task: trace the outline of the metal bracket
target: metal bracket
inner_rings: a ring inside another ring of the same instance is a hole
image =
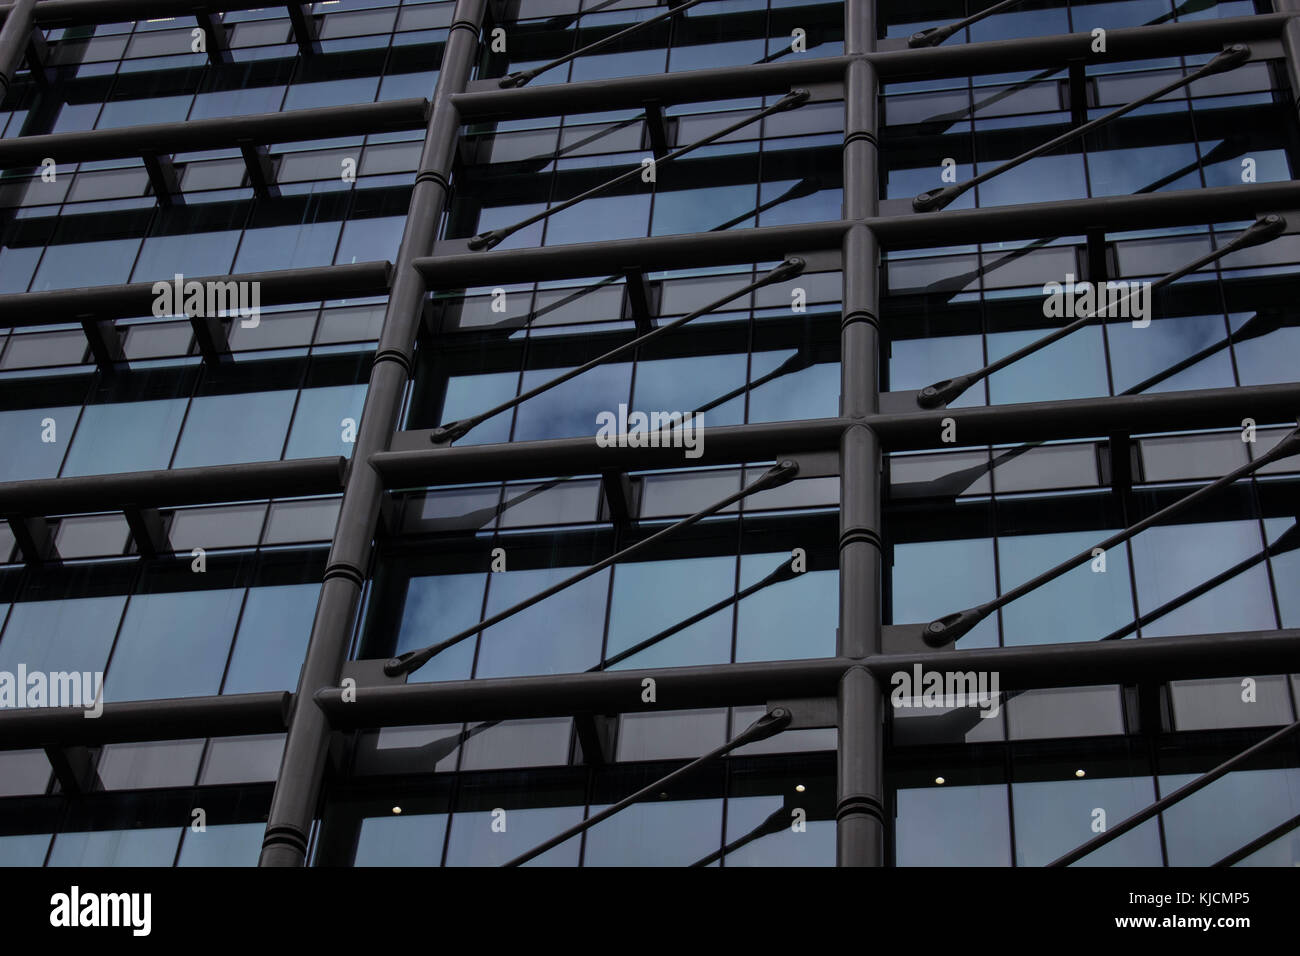
[[[195,13],[197,24],[206,36],[206,45],[209,62],[214,65],[229,65],[232,61],[232,56],[227,40],[227,36],[224,24],[213,11],[201,10]]]
[[[583,762],[589,766],[601,767],[613,762],[614,756],[615,729],[617,725],[617,716],[583,713],[574,715],[575,727],[582,753]]]
[[[654,330],[659,309],[659,293],[662,283],[646,283],[644,272],[636,268],[624,269],[627,310],[631,313],[638,337]]]
[[[601,483],[603,495],[602,501],[603,505],[601,517],[621,526],[636,526],[639,517],[640,505],[640,491],[643,487],[642,482],[633,483],[625,471],[611,469],[603,472]]]
[[[791,720],[784,730],[838,728],[838,705],[835,697],[818,697],[816,698],[782,699],[769,701],[766,706],[769,713],[775,708],[784,708],[792,714]]]
[[[126,363],[123,347],[123,336],[112,320],[101,320],[83,316],[78,319],[82,327],[93,357],[99,369],[106,375],[111,375],[123,368]]]
[[[904,624],[884,625],[882,629],[882,653],[887,655],[896,654],[916,654],[933,652],[934,648],[926,644],[923,637],[927,623]]]
[[[279,188],[275,181],[274,169],[267,147],[244,140],[237,144],[241,152],[252,188],[259,198],[279,198]]]
[[[404,672],[395,676],[388,676],[383,667],[388,663],[389,657],[379,659],[363,659],[347,661],[342,668],[340,679],[353,679],[358,690],[368,687],[392,686],[406,684],[408,674]]]
[[[298,45],[300,54],[306,56],[318,54],[321,50],[315,19],[310,12],[309,5],[300,3],[288,3],[287,8],[292,25],[294,37]]]
[[[213,315],[190,315],[189,320],[201,355],[208,366],[217,366],[231,361],[230,349],[226,324],[221,317]]]
[[[670,139],[668,122],[665,118],[661,105],[654,103],[648,103],[645,107],[645,124],[649,148],[653,151],[654,157],[658,159],[670,152]]]
[[[25,54],[31,75],[40,86],[49,85],[51,74],[48,65],[48,44],[41,29],[33,29],[27,43]]]
[[[777,454],[774,458],[778,461],[792,460],[797,464],[798,468],[795,479],[801,479],[823,477],[840,477],[840,458],[838,450],[830,450],[818,452],[803,452],[795,454]]]
[[[129,507],[122,510],[129,527],[134,544],[142,557],[152,558],[171,553],[172,549],[167,532],[167,524],[157,508],[147,508]]]
[[[61,561],[55,543],[55,537],[51,530],[51,523],[43,516],[32,517],[11,515],[6,519],[25,562],[32,565],[49,564],[56,564]]]
[[[172,155],[160,155],[147,152],[142,154],[142,159],[155,195],[160,206],[184,205],[185,201],[173,160]]]
[[[77,795],[102,790],[103,787],[97,772],[95,753],[100,748],[91,749],[84,746],[48,746],[43,749],[64,794]]]

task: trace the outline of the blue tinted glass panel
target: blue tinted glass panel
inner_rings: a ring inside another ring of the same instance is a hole
[[[266,827],[264,823],[216,825],[208,824],[204,832],[196,832],[191,828],[185,829],[183,843],[177,865],[184,866],[219,867],[256,866],[258,861]]]
[[[184,398],[145,402],[90,405],[85,408],[63,470],[63,477],[167,468],[187,404]]]
[[[130,602],[105,680],[105,700],[116,701],[210,695],[217,694],[244,591],[238,589],[136,595]]]
[[[218,464],[276,460],[280,458],[296,395],[292,390],[195,397],[192,403],[175,457],[175,467],[179,468]]]
[[[584,670],[598,662],[609,580],[608,568],[483,631],[475,677],[499,677],[547,673],[566,673]],[[581,570],[576,567],[501,572],[491,575],[487,608],[487,617],[510,606]]]
[[[404,814],[399,816],[366,818],[362,824],[354,860],[354,866],[439,866],[448,822],[446,814]]]
[[[412,577],[409,582],[395,652],[399,654],[418,649],[449,637],[480,621],[486,573]],[[440,653],[410,676],[410,682],[468,679],[471,675],[476,640],[472,636]]]
[[[505,831],[493,830],[494,816],[493,812],[461,812],[454,815],[448,844],[446,866],[499,866],[579,822],[582,818],[582,807],[570,806],[516,809],[506,810]],[[572,838],[524,864],[531,866],[577,866],[581,839]]]
[[[606,657],[611,657],[730,596],[734,591],[735,560],[732,556],[657,562],[636,562],[616,565]],[[662,667],[728,662],[731,654],[732,609],[726,607],[701,621],[630,657],[614,666],[624,668]]]
[[[104,867],[172,866],[181,830],[175,828],[117,830],[57,834],[49,860],[49,866]]]
[[[362,384],[304,389],[299,399],[284,458],[289,459],[328,456],[350,457],[355,441],[344,441],[345,433],[354,437],[361,418],[367,386]],[[350,424],[344,424],[350,418]]]
[[[12,452],[0,458],[0,481],[12,481],[55,477],[67,446],[67,438],[72,434],[80,408],[64,407],[0,411],[0,443]],[[47,442],[42,439],[43,434],[49,434],[45,419],[53,419],[55,441]]]
[[[320,584],[303,584],[277,587],[250,588],[240,621],[235,646],[222,692],[227,694],[296,689],[315,613]]]

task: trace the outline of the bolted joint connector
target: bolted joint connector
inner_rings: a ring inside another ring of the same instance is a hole
[[[798,475],[799,469],[798,463],[792,459],[784,459],[775,465],[756,480],[750,487],[749,491],[764,490],[782,486],[793,480]]]
[[[429,437],[432,444],[447,444],[467,434],[476,423],[473,419],[463,419],[444,424],[432,430]]]
[[[936,619],[927,624],[922,633],[923,642],[931,647],[940,648],[953,643],[970,631],[986,617],[988,613],[977,609],[968,609]]]
[[[804,88],[797,88],[787,94],[773,106],[774,110],[780,112],[796,108],[807,102],[811,96],[811,90]]]
[[[1236,68],[1249,60],[1251,53],[1250,47],[1242,43],[1234,43],[1224,47],[1223,51],[1197,71],[1200,76],[1210,76]]]
[[[931,47],[936,46],[948,39],[958,28],[954,25],[948,25],[928,28],[913,34],[907,40],[909,48]]]
[[[1240,234],[1236,239],[1232,240],[1231,245],[1237,248],[1243,248],[1265,243],[1283,234],[1287,225],[1286,219],[1278,214],[1267,214],[1257,218],[1255,222]]]
[[[965,191],[965,187],[959,184],[937,188],[919,194],[912,200],[912,205],[915,212],[927,212],[941,210]]]
[[[935,409],[945,407],[973,384],[976,379],[968,374],[934,383],[920,390],[917,394],[917,404],[921,407],[927,409]]]
[[[493,248],[506,238],[509,233],[499,229],[478,234],[470,239],[468,243],[468,248],[473,251],[484,250]]]
[[[760,281],[765,285],[796,277],[802,273],[806,266],[806,262],[802,257],[790,256],[767,273]]]
[[[747,743],[769,738],[784,730],[791,722],[794,716],[788,708],[778,706],[773,708],[753,723],[741,736]]]
[[[1300,426],[1286,435],[1266,453],[1268,458],[1274,461],[1300,453]]]
[[[408,668],[408,663],[414,652],[407,653],[390,659],[383,665],[384,674],[390,677],[397,677],[407,672]]]
[[[519,88],[524,86],[538,75],[537,71],[533,70],[526,70],[512,73],[499,79],[499,88]]]

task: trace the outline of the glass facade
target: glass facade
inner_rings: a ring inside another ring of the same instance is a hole
[[[0,748],[0,866],[253,866],[501,866],[583,822],[591,824],[527,862],[553,866],[1045,866],[1300,717],[1300,675],[1185,650],[1138,669],[1122,651],[1144,640],[1238,640],[1252,663],[1300,642],[1300,556],[1293,543],[1300,455],[1271,453],[1294,428],[1300,331],[1291,307],[1300,221],[1267,242],[1223,252],[1260,214],[1300,208],[1294,85],[1300,65],[1267,29],[1268,0],[1198,3],[1037,1],[978,18],[988,4],[710,0],[676,10],[647,0],[342,0],[153,20],[34,24],[40,43],[16,49],[0,111]],[[1300,865],[1300,747],[1294,734],[1078,861],[1106,866]],[[4,674],[98,674],[104,724],[70,721],[54,741],[3,722],[32,699],[4,698]],[[991,712],[889,694],[908,654],[972,650],[996,681]],[[1069,321],[1046,308],[1047,283],[1151,283],[1148,318],[1108,315],[1037,348]],[[699,447],[602,446],[597,425],[620,411],[700,416]],[[194,277],[253,289],[257,310],[158,305],[160,290]],[[927,622],[993,603],[957,643],[924,644]],[[1028,150],[1169,86],[1171,91],[1002,172]],[[716,749],[699,770],[592,824],[600,812]],[[839,679],[850,669],[869,676],[879,707],[855,710]],[[1153,523],[1046,582],[1043,572],[1158,514]],[[794,716],[777,735],[727,746],[777,706]],[[1251,45],[1249,62],[1192,79],[1229,41]],[[992,367],[936,409],[918,389]],[[916,211],[914,196],[976,178],[940,212]],[[403,678],[377,677],[378,665],[434,646]],[[974,17],[942,44],[907,44],[918,32]],[[1036,650],[1068,644],[1068,673],[1047,673]],[[139,701],[157,709],[153,728],[116,722]],[[794,479],[753,490],[784,459],[798,464]],[[1182,507],[1185,497],[1240,469],[1243,477]],[[1130,39],[1095,51],[1094,28]]]

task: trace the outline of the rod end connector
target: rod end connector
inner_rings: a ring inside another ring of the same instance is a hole
[[[431,443],[440,445],[449,443],[458,439],[468,433],[475,423],[470,419],[455,421],[441,425],[431,431],[429,436]]]
[[[468,242],[468,248],[472,251],[477,251],[490,249],[496,246],[507,237],[508,233],[498,229],[481,233],[471,238]]]
[[[937,211],[944,208],[965,190],[956,185],[932,189],[918,194],[912,201],[912,206],[914,211],[919,213]]]
[[[957,398],[974,383],[975,379],[969,375],[963,375],[953,378],[940,381],[925,387],[918,391],[916,400],[919,407],[930,410],[946,407],[949,403]]]
[[[978,609],[967,609],[931,621],[922,632],[923,641],[930,647],[941,648],[955,642],[971,630],[983,620],[986,614]]]

